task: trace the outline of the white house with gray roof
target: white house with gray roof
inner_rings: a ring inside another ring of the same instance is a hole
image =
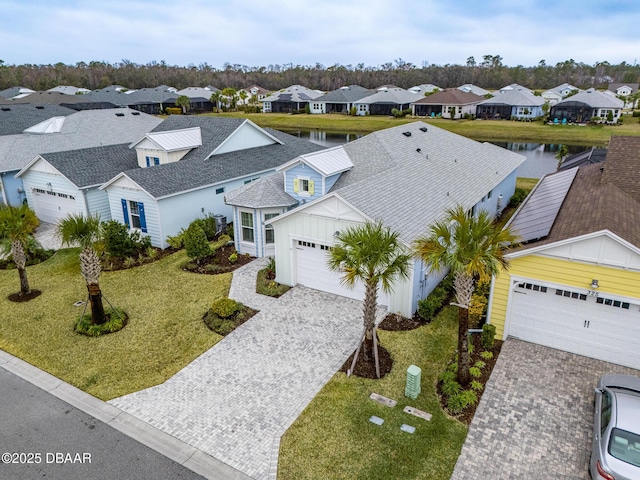
[[[520,88],[515,84],[503,88],[492,97],[477,104],[476,111],[477,118],[486,119],[534,119],[543,116],[542,106],[546,102],[542,97],[533,95],[529,90],[523,87]]]
[[[259,100],[262,104],[262,111],[265,113],[289,113],[303,109],[312,101],[322,96],[324,92],[310,89],[300,85],[292,85],[284,89],[275,92],[263,99]]]
[[[475,211],[486,210],[494,217],[506,206],[515,189],[516,169],[524,160],[523,156],[488,143],[480,143],[421,122],[417,122],[376,132],[342,146],[320,152],[299,156],[278,169],[281,175],[268,180],[264,178],[252,186],[228,196],[227,202],[234,205],[236,221],[236,243],[239,248],[252,248],[257,255],[274,253],[278,268],[276,281],[292,286],[298,284],[357,299],[364,299],[364,285],[351,290],[341,285],[340,276],[327,268],[327,256],[335,241],[335,233],[367,221],[379,221],[399,233],[403,246],[408,249],[416,238],[428,232],[429,225],[442,218],[446,209],[459,205]],[[433,273],[419,260],[414,260],[409,280],[399,282],[390,295],[380,295],[380,302],[393,311],[410,317],[416,310],[418,300],[425,297],[438,283],[445,272]],[[268,206],[264,209],[258,195],[254,195],[261,181],[261,191],[270,191]],[[284,186],[285,197],[276,198],[273,189],[276,184]],[[294,200],[298,205],[291,209]]]
[[[390,115],[393,109],[401,110],[410,109],[411,104],[423,97],[421,94],[413,93],[398,87],[381,88],[375,93],[369,96],[357,100],[354,104],[357,109],[356,115]]]
[[[592,118],[598,118],[602,122],[607,122],[610,113],[612,118],[611,123],[618,122],[624,106],[624,102],[612,95],[601,92],[594,89],[590,88],[567,98],[559,102],[550,109],[549,118],[555,122],[559,121],[563,121],[575,123],[585,123],[591,121]]]
[[[348,114],[357,101],[363,98],[371,95],[377,91],[368,89],[357,85],[348,85],[327,93],[313,100],[310,104],[310,113],[314,114],[337,113]]]

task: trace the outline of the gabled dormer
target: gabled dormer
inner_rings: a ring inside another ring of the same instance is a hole
[[[138,165],[142,168],[150,167],[156,165],[177,162],[193,149],[202,146],[202,139],[200,127],[193,127],[184,129],[168,131],[150,132],[146,134],[142,139],[130,145],[130,148],[135,148],[137,155]]]
[[[284,178],[285,192],[303,203],[319,198],[329,192],[342,173],[351,169],[353,164],[347,153],[342,146],[339,146],[317,152],[302,155],[281,166],[277,170],[283,172]]]
[[[242,124],[223,140],[208,156],[208,158],[215,155],[252,148],[276,144],[282,144],[284,143],[259,126],[249,120],[245,120]]]

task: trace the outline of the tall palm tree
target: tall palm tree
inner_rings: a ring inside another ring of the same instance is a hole
[[[181,95],[176,98],[175,103],[178,106],[182,108],[182,111],[183,115],[186,114],[187,110],[190,106],[190,98],[185,95]]]
[[[92,324],[104,324],[106,320],[102,299],[102,294],[99,285],[99,279],[101,272],[101,263],[95,247],[96,242],[100,240],[102,235],[101,223],[98,216],[85,217],[80,214],[71,214],[59,222],[57,231],[62,243],[70,246],[78,244],[81,248],[80,257],[81,273],[87,284],[88,294],[91,307]]]
[[[222,95],[221,91],[218,90],[213,93],[212,94],[210,98],[211,103],[215,104],[215,109],[217,113],[219,112],[220,102]]]
[[[366,361],[370,361],[373,350],[373,341],[375,322],[375,313],[377,305],[378,285],[387,293],[391,292],[393,283],[400,278],[408,278],[411,255],[405,252],[399,241],[399,234],[390,230],[379,222],[375,223],[368,222],[363,225],[350,227],[338,234],[336,244],[330,252],[328,263],[329,268],[334,271],[343,273],[342,284],[352,289],[359,280],[365,284],[365,293],[363,315],[364,336],[363,341],[363,353]],[[380,369],[376,363],[376,372]]]
[[[458,382],[462,385],[469,384],[468,319],[468,309],[475,286],[476,279],[487,281],[501,269],[507,269],[509,264],[505,256],[510,245],[516,244],[517,236],[509,229],[499,229],[485,210],[475,216],[469,211],[465,211],[461,205],[447,210],[445,218],[430,227],[429,234],[416,239],[413,244],[416,255],[429,265],[432,271],[440,271],[448,269],[454,277],[454,286],[459,323],[458,330]]]
[[[40,223],[34,211],[29,208],[25,203],[18,207],[10,206],[6,206],[0,207],[0,238],[5,238],[9,240],[11,248],[11,253],[19,275],[20,281],[20,296],[26,295],[30,293],[30,287],[28,281],[26,270],[26,260],[25,247],[28,240],[33,234]]]

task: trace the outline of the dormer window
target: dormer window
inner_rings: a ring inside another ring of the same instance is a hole
[[[149,167],[154,165],[158,165],[160,164],[160,160],[159,157],[154,157],[146,156],[146,166]]]
[[[307,177],[299,177],[294,178],[294,192],[301,196],[314,196],[314,181]]]

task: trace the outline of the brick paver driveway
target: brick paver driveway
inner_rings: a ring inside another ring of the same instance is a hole
[[[494,480],[548,478],[588,480],[588,463],[591,445],[591,429],[593,414],[593,390],[599,377],[604,373],[613,372],[640,375],[639,371],[509,338],[504,344],[499,358],[473,420],[466,440],[452,476],[452,480],[485,479]]]
[[[324,385],[336,372],[355,349],[362,330],[361,302],[300,287],[295,288],[277,300],[255,295],[256,271],[265,263],[259,259],[235,271],[230,296],[262,311],[163,384],[113,400],[108,402],[256,479],[275,478],[280,437]]]

